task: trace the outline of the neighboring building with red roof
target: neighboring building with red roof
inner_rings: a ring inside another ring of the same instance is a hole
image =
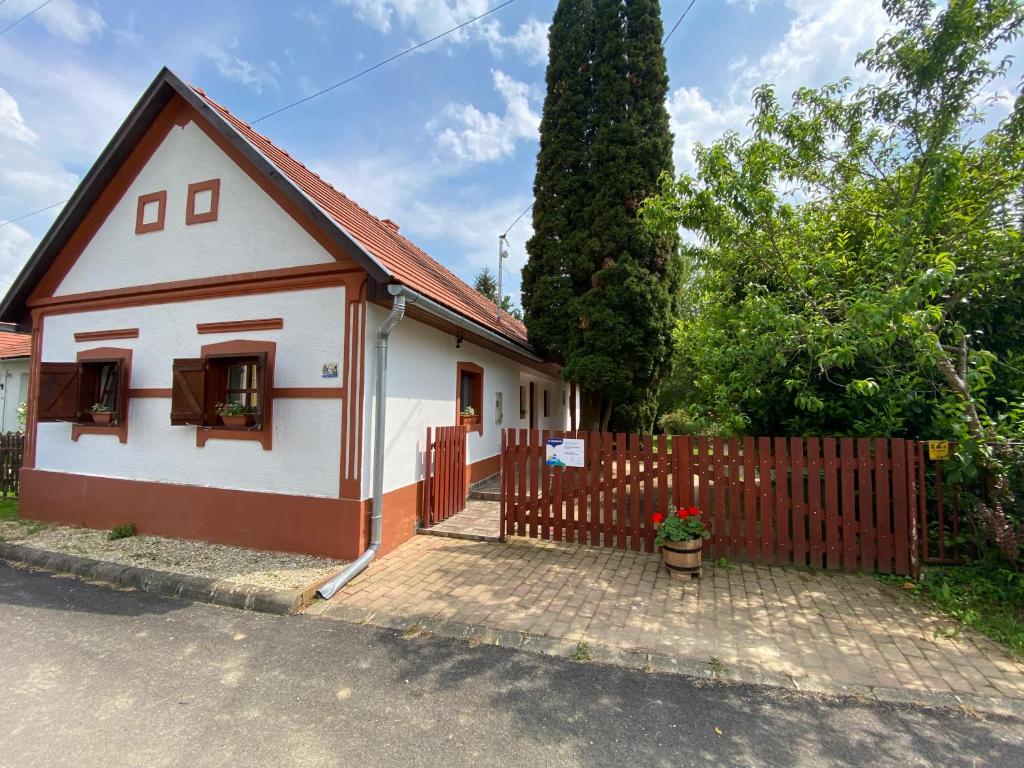
[[[19,431],[21,427],[18,412],[19,406],[28,400],[29,364],[31,345],[31,335],[9,331],[0,326],[0,433]]]
[[[369,548],[387,551],[414,533],[422,505],[426,429],[467,422],[466,481],[496,473],[501,428],[567,429],[571,395],[558,367],[543,360],[529,345],[525,328],[402,235],[396,223],[372,215],[208,97],[165,69],[157,76],[62,211],[0,305],[0,320],[33,332],[22,512],[33,518],[105,527],[133,521],[140,531],[354,559]],[[236,416],[217,406],[235,402]],[[385,386],[378,406],[375,388]]]

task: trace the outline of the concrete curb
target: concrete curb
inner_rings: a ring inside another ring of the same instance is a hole
[[[301,590],[277,590],[260,587],[248,587],[231,582],[207,577],[193,576],[125,565],[101,560],[0,542],[0,558],[51,571],[70,574],[86,579],[101,581],[175,598],[277,615],[290,615],[298,612],[311,601],[318,585],[313,585]]]
[[[1024,698],[994,697],[946,692],[930,692],[836,683],[826,679],[766,671],[754,666],[725,665],[712,670],[708,659],[676,657],[630,648],[625,649],[583,640],[590,658],[585,662],[613,665],[648,672],[670,673],[712,681],[750,684],[780,688],[789,691],[838,698],[852,698],[895,704],[956,710],[966,712],[1024,718]],[[306,613],[311,616],[402,631],[415,627],[435,636],[467,642],[473,645],[492,645],[545,655],[576,659],[579,643],[568,640],[454,622],[434,616],[398,616],[344,604],[330,605],[330,614],[324,614],[327,602],[313,605]]]

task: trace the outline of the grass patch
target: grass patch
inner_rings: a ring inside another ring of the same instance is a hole
[[[588,646],[584,641],[579,641],[570,656],[571,659],[578,662],[588,662],[592,660],[592,656]]]
[[[127,524],[116,526],[108,532],[107,539],[111,541],[135,536],[136,532],[136,526],[131,523]]]
[[[19,500],[16,498],[5,498],[0,500],[0,521],[10,521],[19,519]]]
[[[910,582],[901,577],[879,576],[883,581],[905,589],[963,624],[1005,645],[1018,656],[1024,657],[1024,571],[1015,570],[1004,563],[982,561],[958,566],[929,567],[919,583]]]

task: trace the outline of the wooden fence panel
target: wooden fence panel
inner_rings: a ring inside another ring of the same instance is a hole
[[[807,545],[808,541],[806,520],[805,493],[804,446],[802,438],[794,438],[791,442],[790,456],[791,460],[791,484],[792,540],[793,544],[791,554],[793,563],[802,566],[807,563]]]
[[[930,466],[925,477],[924,452],[918,444],[897,439],[807,438],[698,438],[507,429],[501,436],[501,535],[520,535],[613,548],[654,551],[652,513],[670,514],[695,502],[712,531],[707,555],[795,565],[911,574],[916,567],[917,533],[934,511],[941,529],[956,530],[952,513],[956,492],[925,485],[927,477],[941,480],[941,472]],[[465,480],[465,446],[449,438],[449,428],[439,428],[432,435],[437,448],[426,461],[429,477],[425,488],[436,500],[434,509],[457,511]],[[583,468],[547,467],[543,446],[549,437],[564,438],[574,434],[585,442]],[[951,555],[936,544],[934,556]]]
[[[466,429],[461,426],[427,428],[424,455],[424,476],[420,520],[422,527],[428,527],[442,521],[464,509],[467,494],[466,475]],[[509,498],[503,493],[502,521],[507,518]],[[502,467],[515,467],[508,458],[502,458]],[[507,443],[503,442],[503,457],[507,451]]]
[[[743,486],[744,504],[745,552],[746,558],[750,560],[757,560],[759,551],[757,521],[757,507],[756,460],[755,441],[753,437],[743,437],[743,471],[744,477]]]
[[[24,433],[18,432],[8,432],[0,435],[0,492],[4,498],[11,497],[16,497],[20,495],[20,471],[22,466],[24,453]]]

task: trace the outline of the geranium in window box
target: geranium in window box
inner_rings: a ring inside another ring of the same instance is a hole
[[[700,509],[696,507],[673,510],[668,517],[660,513],[655,513],[651,518],[656,530],[655,545],[660,547],[663,560],[673,578],[691,578],[700,576],[703,540],[711,536],[710,530],[700,518]]]
[[[96,403],[88,409],[95,424],[108,425],[111,423],[113,415],[112,409],[107,405],[103,403]]]
[[[254,421],[254,413],[243,404],[236,401],[226,403],[220,403],[216,404],[215,409],[224,425],[234,427],[244,427],[251,426]]]
[[[479,420],[475,409],[471,406],[465,406],[460,413],[460,423],[464,426],[475,426]]]

